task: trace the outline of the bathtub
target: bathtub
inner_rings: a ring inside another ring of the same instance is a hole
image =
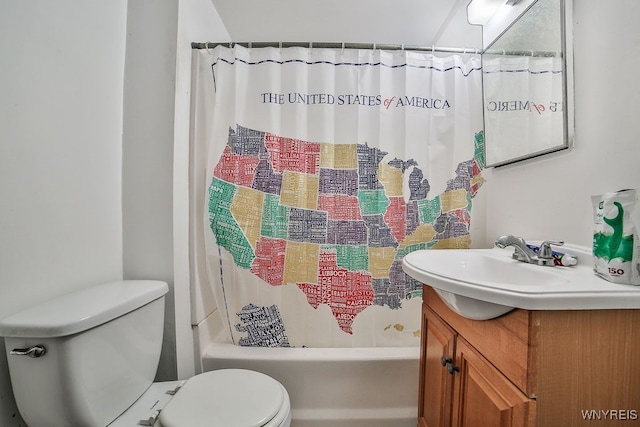
[[[199,340],[200,368],[205,371],[227,368],[239,368],[250,369],[265,373],[281,382],[289,393],[292,407],[292,427],[415,427],[417,420],[417,409],[419,362],[419,347],[343,348],[268,348],[242,347],[223,341],[218,334],[201,334]]]

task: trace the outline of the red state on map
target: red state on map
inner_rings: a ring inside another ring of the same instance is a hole
[[[255,256],[250,269],[251,273],[273,286],[278,286],[283,284],[284,271],[286,247],[286,241],[282,239],[275,239],[262,236],[256,245]]]
[[[470,192],[470,197],[473,198],[477,193],[484,180],[481,179],[480,181],[475,183],[471,185]],[[473,165],[472,174],[472,178],[476,178],[481,175],[482,170],[481,169],[477,162],[477,160],[474,160]]]
[[[457,209],[451,212],[459,219],[460,222],[469,226],[471,222],[471,219],[469,211],[465,208],[461,209]]]
[[[352,196],[340,194],[318,194],[318,210],[327,211],[329,220],[341,220],[362,221],[362,216],[357,196]]]
[[[364,272],[353,272],[338,266],[336,253],[332,251],[321,251],[319,257],[319,268],[318,283],[297,283],[298,287],[304,292],[310,305],[316,309],[320,304],[328,304],[341,330],[352,335],[352,324],[356,316],[367,307],[373,304],[374,296],[371,274]]]
[[[406,235],[406,203],[403,197],[389,197],[390,202],[384,215],[384,221],[389,227],[392,234],[398,242],[402,242]]]
[[[286,138],[267,133],[265,136],[265,145],[269,154],[273,168],[275,173],[281,173],[286,170],[314,175],[318,173],[320,162],[320,144],[290,138]]]
[[[240,155],[234,154],[229,146],[226,146],[220,160],[217,164],[214,170],[213,175],[221,180],[238,185],[247,187],[251,187],[254,179],[256,168],[259,162],[259,157],[248,155]]]

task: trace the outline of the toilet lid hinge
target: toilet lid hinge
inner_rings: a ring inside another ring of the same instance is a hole
[[[175,387],[171,389],[166,391],[166,394],[173,395],[175,395],[179,390],[186,382],[187,381],[180,381]]]
[[[160,414],[160,410],[156,410],[151,413],[148,417],[149,418],[141,419],[138,424],[144,426],[154,426]]]

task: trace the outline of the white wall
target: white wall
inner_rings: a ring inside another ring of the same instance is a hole
[[[126,15],[126,0],[99,0],[88,2],[69,0],[24,0],[17,2],[3,2],[0,17],[0,51],[3,57],[0,84],[0,285],[0,318],[26,307],[80,287],[122,278],[121,159],[122,108]],[[4,346],[0,343],[0,424],[4,427],[24,425],[15,409],[8,374]]]
[[[436,46],[445,47],[454,47],[469,48],[469,52],[476,50],[481,51],[483,39],[482,34],[484,28],[480,25],[473,25],[469,24],[467,16],[467,5],[470,0],[458,0],[456,6],[454,14],[449,17],[450,19],[447,24],[436,37],[433,42]]]
[[[592,209],[590,196],[624,188],[640,188],[640,147],[637,128],[640,106],[637,101],[640,95],[640,84],[636,73],[640,66],[640,33],[637,29],[637,17],[640,13],[640,3],[635,0],[615,0],[604,2],[575,0],[574,5],[574,68],[575,90],[575,149],[534,160],[491,170],[484,173],[489,182],[480,190],[486,192],[487,206],[486,246],[492,245],[493,239],[502,234],[511,233],[530,239],[563,239],[568,242],[588,246],[592,245]]]
[[[173,218],[172,213],[174,112],[178,0],[137,0],[128,2],[126,35],[127,39],[124,84],[123,159],[122,174],[123,178],[122,199],[124,279],[152,279],[163,280],[169,284],[169,292],[166,297],[163,349],[157,375],[157,380],[168,380],[176,378],[176,363],[173,271]]]

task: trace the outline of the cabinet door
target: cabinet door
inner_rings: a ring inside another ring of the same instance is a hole
[[[454,375],[454,386],[456,391],[454,398],[453,426],[467,427],[488,426],[499,427],[522,426],[533,426],[535,422],[535,401],[529,399],[492,365],[463,339],[458,337],[456,345],[455,368],[460,370]]]
[[[447,325],[425,305],[423,305],[422,314],[421,361],[419,405],[419,411],[418,418],[420,426],[437,427],[450,427],[451,420],[453,389],[453,377],[447,369],[453,361],[455,353],[455,332]]]

